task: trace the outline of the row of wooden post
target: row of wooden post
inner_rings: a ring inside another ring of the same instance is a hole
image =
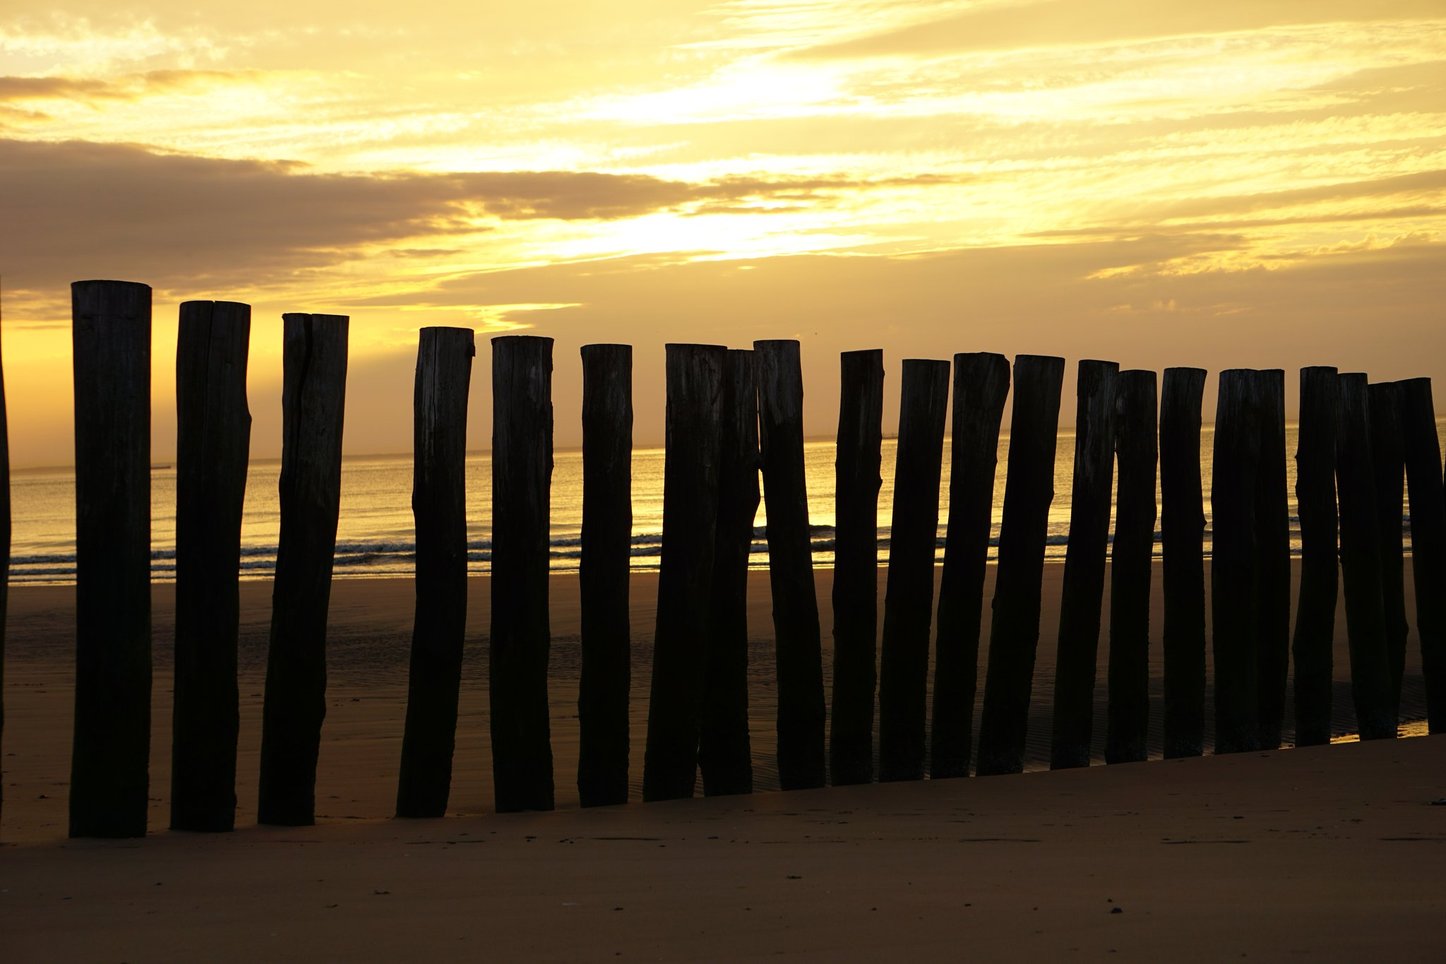
[[[797,341],[758,341],[751,350],[668,345],[663,541],[643,786],[645,800],[692,796],[700,772],[705,794],[743,793],[753,789],[747,713],[747,568],[762,475],[776,638],[778,768],[783,789],[849,783],[1018,772],[1024,764],[1064,359],[1023,355],[1014,360],[1009,454],[977,757],[971,760],[981,621],[999,436],[1011,379],[1009,360],[992,352],[955,355],[949,516],[937,611],[932,721],[925,715],[949,361],[904,361],[889,567],[878,648],[877,545],[884,370],[881,350],[844,353],[838,435],[832,732],[828,738],[804,467],[801,366]],[[1061,602],[1051,766],[1088,766],[1107,550],[1112,555],[1106,761],[1144,760],[1148,719],[1149,600],[1159,464],[1164,591],[1165,755],[1203,752],[1206,630],[1200,437],[1204,371],[1172,367],[1157,394],[1155,374],[1092,360],[1080,362],[1070,527]],[[1394,736],[1405,636],[1401,581],[1402,477],[1409,491],[1418,611],[1432,732],[1446,729],[1446,504],[1428,380],[1368,386],[1364,376],[1303,370],[1298,487],[1304,560],[1294,645],[1297,742],[1329,738],[1337,489],[1355,712],[1364,738]],[[70,830],[75,837],[144,834],[150,723],[149,500],[150,288],[120,281],[74,285],[77,494],[77,677]],[[220,301],[183,304],[178,348],[177,627],[171,826],[185,830],[230,830],[235,814],[237,580],[250,419],[244,394],[250,308]],[[343,315],[285,315],[281,518],[264,707],[258,820],[278,824],[310,824],[324,705],[326,616],[337,523],[348,321]],[[551,338],[511,335],[492,339],[493,439],[490,719],[496,809],[551,809],[554,795],[547,687],[549,488],[552,467]],[[1215,748],[1220,753],[1280,745],[1291,644],[1283,372],[1231,370],[1221,374],[1212,487]],[[473,332],[432,327],[421,332],[415,394],[416,611],[397,814],[436,817],[447,810],[466,611],[464,457]],[[582,665],[578,786],[585,807],[627,800],[629,753],[632,358],[628,345],[583,347]],[[873,740],[876,689],[879,742],[876,775]]]

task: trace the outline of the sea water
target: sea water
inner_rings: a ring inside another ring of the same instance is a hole
[[[337,577],[409,576],[414,572],[415,532],[411,508],[412,462],[410,455],[348,457],[343,460],[335,565]],[[19,469],[12,474],[12,583],[72,583],[75,575],[75,494],[73,469]],[[270,578],[274,567],[280,520],[278,493],[280,461],[270,460],[250,464],[242,529],[241,569],[243,578]],[[660,564],[665,455],[661,448],[638,448],[632,459],[632,567],[653,570]],[[555,571],[577,570],[580,556],[583,478],[581,450],[557,450],[551,485],[551,566]],[[834,441],[807,441],[804,454],[814,563],[825,568],[834,564]],[[491,457],[477,452],[466,459],[469,570],[479,574],[489,570],[491,553]],[[154,579],[165,581],[175,576],[175,466],[155,466],[152,471],[152,551]],[[1054,498],[1048,518],[1046,558],[1063,560],[1067,541],[1075,437],[1071,431],[1059,433],[1054,470]],[[896,440],[883,440],[879,520],[880,562],[888,559]],[[1001,435],[993,507],[990,559],[996,556],[1003,502],[1009,438]],[[1210,488],[1214,431],[1207,425],[1202,432],[1201,452],[1206,521],[1205,552],[1210,552]],[[948,513],[950,446],[945,440],[936,557],[942,560]],[[751,565],[767,566],[765,502],[756,518]],[[1294,498],[1295,462],[1287,458],[1291,552],[1299,553],[1299,529]],[[1287,453],[1296,450],[1297,427],[1287,425]]]

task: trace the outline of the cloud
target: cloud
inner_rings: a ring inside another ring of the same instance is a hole
[[[400,247],[417,262],[439,250],[456,250],[465,237],[499,220],[612,220],[669,210],[698,210],[774,198],[791,202],[897,182],[823,178],[778,179],[734,178],[700,184],[648,176],[564,171],[535,171],[438,174],[320,174],[296,163],[221,159],[157,152],[139,146],[73,141],[52,143],[0,139],[0,181],[7,185],[0,206],[6,229],[0,236],[0,258],[11,290],[58,289],[76,277],[136,277],[162,287],[202,283],[217,285],[269,285],[352,258],[369,246]]]
[[[1254,0],[1216,0],[1210,3],[1142,4],[1132,0],[1028,0],[1020,3],[983,5],[955,14],[838,43],[823,44],[794,51],[790,56],[803,59],[925,55],[1052,46],[1075,46],[1125,42],[1171,36],[1259,30],[1290,25],[1442,18],[1440,0],[1381,0],[1367,5],[1351,0],[1277,0],[1265,4]]]
[[[1446,331],[1439,323],[1439,304],[1446,299],[1446,278],[1439,270],[1446,244],[1413,238],[1388,247],[1327,253],[1281,267],[1168,276],[1152,270],[1100,276],[1109,267],[1150,266],[1242,250],[1249,239],[1230,233],[1175,235],[1159,233],[1128,240],[947,251],[921,256],[813,255],[738,261],[691,261],[680,257],[645,256],[464,275],[410,297],[409,306],[570,302],[572,306],[510,316],[554,340],[558,444],[576,444],[581,381],[577,349],[591,341],[634,344],[636,433],[639,444],[656,443],[662,435],[664,343],[682,341],[748,347],[757,338],[800,338],[806,385],[805,419],[809,434],[828,436],[837,424],[838,352],[872,346],[886,349],[886,424],[896,417],[898,363],[906,357],[949,358],[958,351],[1056,354],[1069,359],[1064,422],[1072,420],[1073,373],[1078,358],[1100,357],[1159,371],[1169,366],[1295,368],[1299,364],[1335,364],[1369,370],[1375,378],[1445,377]],[[479,385],[474,386],[474,423],[486,425],[488,398],[485,338],[479,338]],[[395,308],[404,301],[382,298],[350,307],[355,318]],[[1207,413],[1213,409],[1213,380],[1207,396]]]
[[[95,79],[80,79],[61,77],[36,77],[0,76],[0,102],[51,99],[87,98],[105,95],[115,87],[111,82]]]

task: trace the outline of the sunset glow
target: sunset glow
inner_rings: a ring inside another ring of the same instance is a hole
[[[746,344],[759,337],[802,337],[811,432],[832,431],[839,349],[884,346],[895,386],[897,359],[981,349],[1114,358],[1131,367],[1359,367],[1380,378],[1446,375],[1446,9],[1439,0],[1168,3],[1049,0],[630,1],[611,5],[555,0],[513,5],[332,3],[16,2],[0,14],[0,249],[13,459],[21,466],[69,461],[69,281],[96,276],[144,281],[155,286],[155,449],[171,443],[176,303],[201,297],[253,303],[252,385],[256,454],[276,454],[281,311],[333,311],[353,316],[348,451],[406,451],[416,328],[443,323],[555,336],[558,444],[577,442],[578,345],[595,340],[636,344],[639,442],[661,439],[661,347],[666,340]],[[473,446],[487,446],[486,364],[474,386]]]

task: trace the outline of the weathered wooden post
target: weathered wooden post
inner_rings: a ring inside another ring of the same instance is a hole
[[[1381,579],[1379,524],[1375,494],[1367,379],[1361,372],[1339,375],[1339,414],[1336,467],[1340,520],[1340,558],[1351,662],[1352,692],[1361,739],[1395,738],[1396,728],[1391,691]]]
[[[948,401],[950,362],[942,360],[905,359],[902,366],[900,415],[879,686],[880,745],[880,780],[921,780],[924,775],[930,617],[932,613],[943,439]]]
[[[727,350],[719,346],[671,344],[667,346],[667,410],[663,532],[653,666],[643,778],[643,798],[649,801],[692,797],[695,788],[704,693],[717,521],[723,387]]]
[[[1399,383],[1406,472],[1409,493],[1413,573],[1417,613],[1417,625],[1426,690],[1429,733],[1446,733],[1446,596],[1441,589],[1446,586],[1446,499],[1438,483],[1442,476],[1442,462],[1430,378],[1412,378]]]
[[[325,714],[326,659],[325,642],[338,513],[349,321],[348,316],[292,313],[284,315],[283,390],[283,442],[279,497],[281,513],[263,714],[258,820],[262,824],[311,825],[315,818],[315,779],[321,729]]]
[[[1077,407],[1070,522],[1062,589],[1053,703],[1051,769],[1082,767],[1090,765],[1098,647],[1111,510],[1111,487],[1115,448],[1118,363],[1085,359],[1078,364]]]
[[[1203,545],[1204,520],[1201,463],[1201,410],[1206,372],[1200,368],[1166,368],[1163,381],[1159,432],[1161,492],[1161,537],[1164,601],[1164,623],[1162,635],[1164,674],[1163,750],[1166,758],[1198,756],[1203,752],[1206,638]]]
[[[1257,374],[1252,370],[1234,369],[1221,372],[1215,427],[1211,498],[1213,518],[1211,573],[1213,628],[1215,729],[1215,753],[1241,752],[1254,748],[1258,739],[1257,672],[1260,600],[1260,561],[1257,546],[1257,518],[1256,479],[1259,473],[1261,440]]]
[[[629,765],[630,643],[629,613],[632,512],[631,508],[632,402],[632,346],[597,344],[582,346],[583,386],[583,518],[579,569],[582,661],[579,695],[580,745],[577,777],[581,806],[621,804],[627,802]]]
[[[1338,585],[1337,518],[1335,485],[1336,441],[1339,403],[1338,374],[1334,367],[1315,366],[1301,369],[1296,493],[1302,545],[1301,578],[1293,643],[1295,715],[1295,744],[1299,746],[1327,744],[1330,740],[1333,672],[1333,652]]]
[[[836,455],[836,499],[835,564],[832,590],[834,651],[833,693],[829,750],[831,780],[834,785],[869,783],[873,778],[873,738],[877,648],[877,511],[881,477],[882,405],[884,374],[882,349],[841,352],[840,400]]]
[[[1289,515],[1285,433],[1284,370],[1274,369],[1256,372],[1256,397],[1259,403],[1260,459],[1256,483],[1256,531],[1260,586],[1257,662],[1257,749],[1276,749],[1281,743],[1289,669],[1291,581]]]
[[[444,817],[450,791],[467,607],[467,540],[465,477],[467,403],[475,346],[473,329],[454,327],[421,328],[414,391],[414,478],[412,499],[416,536],[415,609],[409,671],[408,699],[400,765],[396,811],[398,817]]]
[[[1403,534],[1405,456],[1399,385],[1393,381],[1368,385],[1368,405],[1382,575],[1381,579],[1386,651],[1390,671],[1391,717],[1398,718],[1408,628],[1404,596],[1404,541]]]
[[[936,627],[936,652],[930,747],[930,774],[933,779],[969,776],[971,756],[979,642],[1001,419],[1010,384],[1010,365],[1003,355],[982,352],[955,354],[951,447],[950,504]]]
[[[1131,370],[1120,373],[1117,428],[1118,478],[1116,519],[1111,566],[1110,640],[1106,761],[1112,763],[1143,761],[1147,755],[1149,704],[1149,643],[1151,571],[1156,517],[1157,413],[1156,377],[1153,371]]]
[[[825,738],[826,711],[823,692],[820,630],[813,574],[803,449],[803,390],[799,346],[797,340],[764,340],[754,342],[759,390],[760,443],[776,647],[778,690],[778,764],[782,790],[823,786],[826,777]]]
[[[175,661],[170,828],[195,831],[228,831],[234,829],[236,801],[235,785],[239,711],[237,659],[241,522],[248,466],[251,419],[247,405],[246,382],[250,329],[250,305],[225,302],[193,301],[181,304],[177,353],[177,456]]]
[[[150,387],[151,289],[147,285],[118,281],[83,281],[72,284],[76,460],[76,610],[77,630],[74,732],[69,809],[70,837],[132,837],[145,835],[147,818],[151,679],[150,547]]]
[[[534,336],[501,336],[493,338],[493,541],[489,660],[489,685],[495,809],[500,812],[553,809],[554,793],[547,684],[550,637],[549,605],[550,481],[553,465],[552,338]]]
[[[1038,638],[1043,569],[1049,507],[1053,496],[1053,473],[1064,360],[1058,357],[1023,355],[1015,358],[1015,391],[985,693],[980,726],[978,773],[984,775],[1021,772],[1023,765],[1033,671]]]
[[[721,431],[717,489],[717,515],[705,676],[705,691],[698,752],[699,769],[705,796],[750,793],[753,788],[751,745],[748,724],[748,658],[747,583],[754,522],[759,501],[759,464],[756,372],[752,350],[729,350],[725,358],[721,394]]]

